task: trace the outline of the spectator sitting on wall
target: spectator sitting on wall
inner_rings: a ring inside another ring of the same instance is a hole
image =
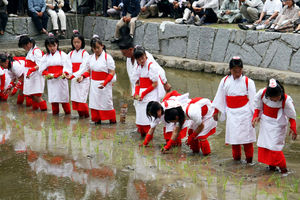
[[[259,17],[259,13],[261,13],[263,8],[263,4],[262,0],[239,0],[241,4],[240,9],[240,11],[244,19],[246,19],[248,23],[253,23],[258,20]]]
[[[109,8],[107,11],[108,16],[109,16],[120,19],[120,18],[122,15],[122,10],[123,4],[122,0],[112,0],[112,8]]]
[[[156,17],[158,14],[158,8],[156,3],[155,0],[141,0],[140,4],[141,8],[141,14],[140,12],[141,17],[145,18],[152,17]]]
[[[241,20],[242,18],[242,16],[239,9],[239,1],[237,0],[224,0],[220,9],[217,13],[218,21],[218,23],[235,23]]]
[[[19,0],[8,0],[7,10],[9,18],[10,17],[15,17],[19,16],[17,14],[19,6]]]
[[[169,0],[173,5],[173,7],[171,17],[173,17],[175,19],[182,18],[183,16],[184,11],[187,6],[189,2],[185,0]]]
[[[39,32],[44,34],[48,34],[47,29],[48,16],[45,12],[46,8],[46,4],[45,0],[28,0],[28,14],[32,19],[32,20],[36,27]],[[40,20],[41,18],[42,22]]]
[[[4,33],[8,19],[7,10],[8,1],[6,0],[0,0],[0,35],[4,35]]]
[[[66,28],[66,16],[62,8],[64,5],[64,0],[46,0],[47,10],[48,14],[50,15],[53,26],[53,30],[56,37],[60,34],[59,33],[58,18],[59,18],[61,26],[61,36],[63,37],[65,36]]]
[[[260,15],[260,18],[256,21],[255,21],[253,25],[238,24],[239,28],[240,28],[244,30],[252,29],[253,30],[260,30],[264,29],[269,28],[278,15],[279,13],[282,9],[282,2],[279,0],[266,0],[265,4],[264,5],[263,10]]]
[[[170,0],[159,0],[157,1],[158,13],[158,17],[162,18],[165,17],[169,17],[167,16],[174,17],[172,16],[173,14],[173,4],[168,1]]]
[[[138,0],[123,0],[124,6],[123,5],[122,17],[118,22],[116,25],[115,35],[114,40],[110,41],[113,43],[119,42],[118,41],[120,37],[119,29],[123,26],[129,24],[130,30],[130,36],[133,38],[134,33],[135,29],[135,22],[138,18],[138,14],[140,13],[140,1]]]
[[[285,0],[285,4],[286,4],[278,15],[278,16],[273,23],[270,28],[265,31],[272,32],[292,32],[294,29],[294,23],[299,17],[298,18],[299,7],[296,5],[295,4],[294,0]]]

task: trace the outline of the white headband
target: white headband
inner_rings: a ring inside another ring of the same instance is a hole
[[[271,78],[273,79],[270,79],[269,83],[269,87],[273,88],[277,87],[277,83],[275,79]]]
[[[98,38],[100,37],[96,34],[94,34],[92,38],[94,38],[98,37]]]

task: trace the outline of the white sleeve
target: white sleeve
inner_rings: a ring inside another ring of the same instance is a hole
[[[200,107],[196,104],[191,104],[188,110],[188,115],[190,120],[191,119],[195,124],[200,125],[202,122],[202,112]]]
[[[220,111],[220,112],[224,114],[225,113],[227,104],[226,103],[226,99],[224,87],[224,81],[226,77],[224,77],[220,82],[218,89],[212,104],[214,104],[212,105]]]
[[[24,70],[25,62],[21,60],[18,62],[19,61],[15,61],[13,62],[12,71],[13,73],[16,77],[17,78],[21,77],[24,73]]]
[[[135,87],[136,82],[139,80],[141,72],[140,74],[140,69],[138,66],[137,68],[133,68],[132,75],[130,79],[134,85]]]
[[[162,120],[160,119],[162,118],[156,118],[158,119],[151,118],[153,119],[155,119],[151,121],[150,126],[151,128],[155,128],[158,124],[159,125]]]
[[[41,73],[45,70],[46,70],[48,66],[47,61],[47,54],[45,54],[42,58],[41,66],[39,66],[39,72]]]
[[[84,58],[80,66],[80,69],[72,75],[76,76],[74,77],[76,78],[80,77],[83,73],[90,70],[90,61],[92,57],[92,55],[87,55],[89,56],[84,56]]]
[[[62,58],[63,72],[68,72],[66,73],[72,74],[72,63],[70,57],[64,52],[62,52],[61,55]]]
[[[288,95],[285,103],[284,111],[285,115],[289,118],[296,119],[296,113],[292,98],[289,96]]]
[[[0,69],[0,76],[4,75],[5,73],[5,72],[1,67]]]
[[[154,63],[153,62],[150,66],[149,71],[149,76],[150,80],[154,81],[152,82],[157,82],[159,77],[159,70],[158,66]]]
[[[115,70],[115,62],[111,55],[107,54],[107,66],[109,70]]]
[[[256,89],[254,81],[250,79],[248,79],[248,92],[249,104],[252,111],[253,113],[254,111],[254,101],[256,93]]]
[[[254,109],[258,109],[262,111],[263,107],[263,102],[261,97],[264,89],[265,88],[261,89],[257,92],[257,93],[254,98]]]
[[[34,53],[33,57],[34,55],[34,60],[37,66],[41,67],[41,66],[43,62],[43,55],[41,50],[40,49],[36,49],[35,48]]]

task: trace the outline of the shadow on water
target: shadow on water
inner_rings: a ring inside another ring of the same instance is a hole
[[[138,144],[142,142],[135,129],[135,122],[134,109],[130,97],[128,80],[124,62],[117,62],[118,81],[114,84],[114,103],[118,114],[122,103],[128,103],[129,109],[125,124],[119,123],[115,125],[105,124],[96,127],[89,119],[78,119],[77,114],[73,112],[71,116],[52,116],[50,111],[46,113],[36,112],[22,106],[17,106],[15,97],[11,98],[7,103],[0,103],[1,128],[0,133],[0,199],[227,199],[299,199],[300,167],[299,155],[300,149],[299,140],[294,142],[288,137],[284,151],[287,159],[287,165],[293,173],[284,178],[278,173],[270,173],[264,165],[257,163],[257,155],[255,150],[256,165],[252,166],[232,161],[231,156],[231,147],[224,144],[224,123],[220,123],[216,134],[209,138],[212,150],[212,154],[206,158],[201,155],[192,155],[191,151],[184,145],[180,148],[175,148],[167,154],[162,155],[159,150],[164,143],[161,126],[156,132],[152,147],[146,148],[139,148]],[[213,98],[222,77],[216,75],[178,70],[166,69],[168,80],[176,90],[183,93],[189,91],[191,97],[199,96]],[[286,86],[287,93],[291,95],[297,108],[300,101],[299,87]],[[256,86],[259,90],[266,84],[262,82],[256,82]]]

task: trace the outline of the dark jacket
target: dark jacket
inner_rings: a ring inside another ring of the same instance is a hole
[[[122,16],[126,16],[127,13],[130,13],[132,18],[135,17],[137,17],[140,12],[140,1],[138,0],[123,0],[124,5],[123,8]]]

